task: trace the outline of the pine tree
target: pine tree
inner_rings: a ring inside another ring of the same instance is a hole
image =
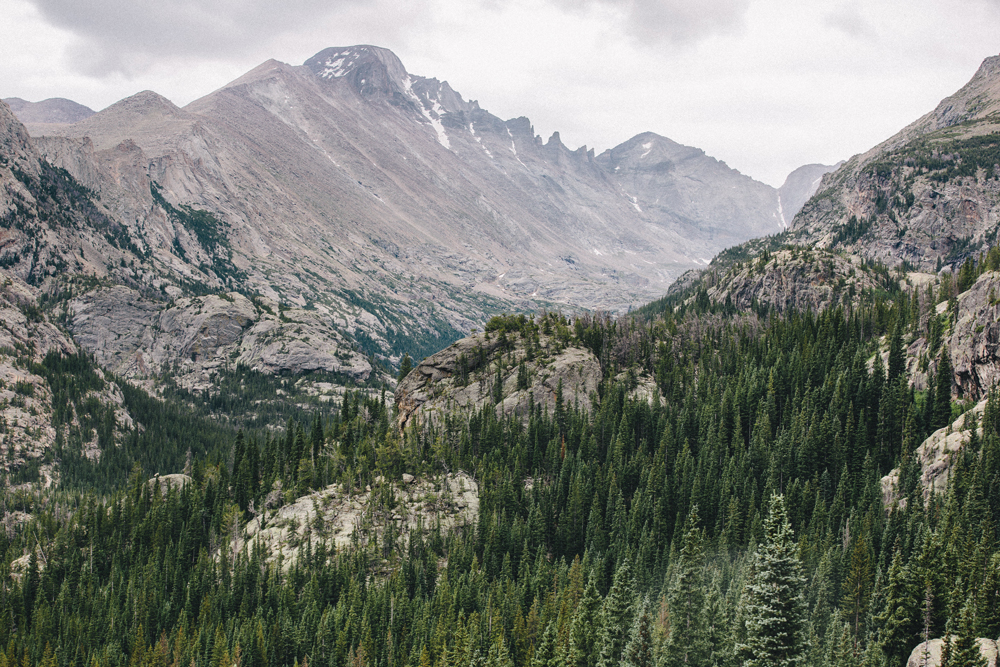
[[[531,667],[548,667],[555,653],[555,624],[550,622],[546,627],[539,644],[534,653],[531,663]]]
[[[604,601],[599,616],[600,627],[596,645],[599,649],[598,667],[616,667],[619,663],[626,641],[626,634],[631,626],[632,618],[632,602],[635,596],[633,576],[628,557],[625,557],[617,568],[610,591]]]
[[[806,656],[806,610],[802,592],[806,586],[782,495],[771,496],[769,515],[764,523],[764,542],[755,552],[744,594],[746,641],[737,647],[743,667],[781,667],[802,664]]]
[[[670,638],[667,649],[668,654],[674,663],[695,666],[706,664],[708,650],[703,615],[705,598],[704,591],[703,571],[704,563],[702,531],[698,526],[698,509],[695,504],[689,514],[685,525],[676,577],[668,597],[671,620]]]
[[[592,571],[582,597],[572,619],[570,627],[568,666],[573,667],[595,667],[597,658],[595,649],[596,633],[595,629],[597,624],[601,603],[596,583],[596,573]]]
[[[911,649],[919,640],[919,608],[910,575],[909,568],[903,565],[901,552],[897,549],[889,570],[883,607],[875,616],[874,621],[879,633],[878,645],[886,658],[888,664],[902,664]]]
[[[938,364],[934,396],[935,401],[934,414],[934,429],[942,428],[951,423],[951,395],[953,376],[949,350],[946,345],[941,351]]]
[[[987,664],[980,651],[976,638],[974,612],[974,601],[970,599],[963,605],[953,632],[948,632],[942,654],[941,667],[987,667]],[[949,626],[954,625],[949,621]]]
[[[405,352],[400,362],[399,372],[397,378],[398,381],[402,381],[411,371],[413,367],[412,360],[408,353]]]
[[[621,663],[622,667],[653,667],[654,663],[653,652],[652,622],[648,608],[648,601],[644,601],[641,610],[633,624],[629,640],[623,652]]]
[[[895,381],[905,370],[905,354],[903,349],[902,338],[903,328],[902,317],[897,317],[896,324],[890,340],[888,360],[887,382],[887,386],[893,386]]]

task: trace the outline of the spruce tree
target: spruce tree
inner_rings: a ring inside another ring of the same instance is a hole
[[[670,637],[667,649],[672,663],[698,666],[706,663],[708,651],[703,613],[705,600],[703,574],[704,561],[702,531],[698,526],[698,509],[696,504],[689,514],[685,525],[680,556],[675,579],[668,596],[671,619]]]
[[[653,667],[654,663],[653,650],[652,623],[648,608],[648,601],[644,601],[642,608],[633,624],[629,640],[623,652],[621,663],[622,667]]]
[[[805,582],[782,495],[775,494],[771,497],[769,514],[764,523],[764,541],[754,554],[743,598],[746,633],[746,641],[737,647],[742,667],[783,667],[803,664],[806,657],[806,609],[803,594]]]
[[[412,360],[408,353],[405,352],[400,362],[399,372],[396,380],[401,381],[409,374],[413,367]]]
[[[941,351],[937,371],[934,396],[935,401],[934,414],[934,429],[942,428],[951,423],[951,395],[953,376],[949,350],[946,345]]]
[[[888,664],[901,664],[906,658],[913,646],[919,643],[919,606],[917,601],[916,590],[911,579],[909,567],[903,565],[901,552],[897,548],[889,571],[884,603],[881,610],[876,614],[874,620],[879,633],[879,647],[886,658]]]
[[[902,317],[897,317],[896,324],[890,340],[888,360],[887,386],[892,386],[894,382],[905,370],[905,354],[902,340],[903,326]]]
[[[599,651],[598,667],[615,667],[619,664],[632,620],[632,603],[635,597],[633,576],[628,556],[626,556],[616,570],[611,588],[601,608],[599,616],[600,627],[596,645]]]
[[[596,573],[592,571],[580,602],[573,616],[570,627],[569,648],[569,657],[567,664],[571,667],[595,667],[597,658],[595,649],[596,633],[596,628],[601,603],[596,583]]]
[[[949,622],[949,626],[954,626],[954,631],[947,633],[942,653],[941,667],[988,667],[979,648],[976,638],[974,612],[975,607],[974,601],[970,599],[963,606],[956,623]]]

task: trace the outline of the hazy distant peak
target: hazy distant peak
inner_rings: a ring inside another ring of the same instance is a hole
[[[804,205],[819,189],[824,175],[834,171],[845,163],[841,161],[834,165],[809,164],[798,167],[789,174],[778,191],[784,227],[789,227],[794,217]]]
[[[18,119],[23,123],[74,123],[92,116],[95,112],[88,107],[68,99],[62,98],[51,98],[37,102],[31,102],[15,97],[4,99]]]
[[[104,114],[110,112],[127,112],[141,115],[182,113],[181,109],[168,99],[153,91],[145,90],[119,101],[103,110],[99,113]]]
[[[652,132],[643,132],[615,147],[604,151],[597,159],[611,170],[617,170],[621,168],[654,168],[669,161],[703,157],[705,153],[700,149],[683,145],[672,140]]]

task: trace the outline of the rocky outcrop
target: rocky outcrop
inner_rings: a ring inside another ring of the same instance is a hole
[[[908,659],[906,667],[940,667],[944,642],[942,637],[918,644],[911,653]],[[980,650],[981,655],[987,667],[998,667],[998,642],[987,638],[978,638],[976,641]]]
[[[863,155],[855,156],[836,171],[826,176],[815,196],[807,202],[791,226],[797,242],[843,248],[893,267],[905,262],[923,271],[936,269],[940,262],[957,266],[969,256],[998,243],[997,224],[1000,219],[1000,181],[996,180],[1000,166],[1000,139],[995,134],[1000,128],[995,112],[1000,106],[1000,56],[987,59],[970,82],[954,95],[942,101],[936,109]]]
[[[946,341],[949,349],[957,387],[962,396],[981,397],[1000,381],[1000,273],[991,271],[983,274],[970,289],[958,296],[958,315],[951,328],[950,334]]]
[[[168,302],[149,299],[130,288],[115,286],[93,290],[69,302],[70,328],[82,347],[94,355],[100,364],[127,378],[150,379],[170,370],[181,386],[203,391],[211,386],[211,373],[222,366],[241,364],[251,369],[272,373],[301,373],[320,370],[365,381],[372,374],[372,366],[347,337],[339,333],[337,323],[321,311],[298,308],[285,309],[264,296],[252,301],[240,293],[225,293],[200,297],[179,297]]]
[[[969,440],[972,417],[979,423],[986,406],[986,398],[961,415],[950,425],[934,432],[913,452],[920,466],[920,483],[925,501],[932,493],[940,495],[945,492],[950,475],[952,457],[963,449]],[[906,499],[900,497],[898,487],[901,469],[896,468],[881,479],[883,505],[888,509],[899,503],[905,503]],[[977,432],[981,435],[981,426]]]
[[[48,381],[38,366],[50,353],[58,356],[71,355],[78,352],[76,344],[46,317],[38,303],[39,291],[5,272],[0,270],[0,468],[5,472],[15,471],[30,463],[38,464],[39,460],[52,452],[57,436],[53,421],[53,412],[56,407]],[[123,406],[124,396],[116,384],[108,381],[98,369],[99,384],[104,386],[87,393],[112,410],[118,432],[123,432],[133,428],[133,420]],[[58,467],[47,462],[38,469],[38,482],[47,486],[58,478]],[[95,434],[88,434],[81,453],[90,458],[98,458],[101,454]],[[63,428],[79,427],[78,417],[71,411],[72,419]]]
[[[588,410],[593,406],[603,375],[598,359],[589,350],[564,344],[552,336],[494,332],[473,335],[424,360],[397,385],[395,396],[398,425],[402,430],[412,424],[425,424],[438,421],[444,414],[456,411],[472,411],[492,406],[500,419],[514,414],[526,420],[533,405],[549,413],[555,409],[560,391],[563,405]]]
[[[810,248],[791,248],[763,254],[755,259],[734,264],[718,279],[707,278],[717,283],[708,289],[708,296],[713,302],[729,304],[742,311],[748,310],[756,305],[763,305],[781,312],[791,309],[816,312],[825,307],[840,302],[852,302],[859,291],[881,287],[883,278],[859,257]]]
[[[932,311],[942,324],[940,345],[948,349],[954,374],[953,395],[959,398],[978,400],[1000,381],[1000,281],[1000,273],[986,270],[968,290],[958,295],[955,300],[956,310],[950,310],[948,300],[928,307],[925,297],[928,285],[936,290],[940,289],[943,276],[918,273],[907,273],[904,286],[907,291],[917,290],[925,313],[922,317],[919,333],[906,339],[907,371],[912,385],[919,390],[926,389],[936,364],[931,362],[937,358],[938,349],[931,349],[929,338],[928,311]],[[883,347],[883,356],[887,359],[887,342]]]
[[[231,538],[230,546],[236,554],[245,546],[249,548],[263,547],[267,561],[282,558],[286,565],[293,563],[300,547],[310,539],[315,543],[326,538],[339,549],[345,549],[353,544],[363,546],[373,541],[384,546],[382,538],[388,528],[406,544],[412,532],[439,525],[442,531],[461,525],[475,524],[479,515],[479,487],[474,478],[464,471],[428,478],[417,478],[405,473],[400,481],[377,479],[374,488],[368,487],[358,493],[336,484],[302,496],[292,502],[282,505],[280,489],[271,493],[270,502],[281,506],[260,508],[237,537]]]

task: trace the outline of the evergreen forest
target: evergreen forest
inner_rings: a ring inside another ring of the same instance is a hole
[[[558,394],[551,413],[535,406],[526,417],[499,418],[492,405],[398,433],[391,401],[376,391],[348,391],[337,406],[273,412],[269,420],[224,418],[193,400],[158,401],[133,388],[125,396],[139,426],[93,461],[73,453],[72,438],[56,453],[64,468],[55,489],[8,486],[3,493],[5,528],[0,534],[0,667],[307,667],[723,667],[789,665],[902,667],[920,641],[947,635],[944,665],[980,665],[975,637],[1000,637],[1000,395],[991,394],[982,413],[970,411],[977,397],[956,400],[947,350],[939,341],[921,361],[931,380],[919,391],[909,382],[906,345],[916,337],[940,338],[951,325],[951,311],[934,309],[948,294],[902,292],[888,274],[884,290],[870,290],[817,312],[779,312],[762,306],[742,313],[699,292],[665,299],[626,317],[548,314],[494,319],[491,335],[551,340],[594,352],[604,372],[594,409],[587,411]],[[448,531],[435,523],[337,547],[321,522],[310,527],[294,558],[272,558],[258,542],[237,539],[254,516],[333,484],[349,495],[370,489],[370,511],[391,514],[403,474],[431,479],[461,469],[479,482],[478,519]],[[967,445],[953,459],[947,492],[926,492],[916,451],[927,436],[964,413],[972,424]],[[44,363],[51,383],[62,383],[68,403],[95,379],[89,358],[53,358]],[[632,391],[645,378],[656,384],[654,401]],[[887,496],[880,480],[898,468],[898,490]],[[183,471],[187,483],[160,484],[149,479]]]

